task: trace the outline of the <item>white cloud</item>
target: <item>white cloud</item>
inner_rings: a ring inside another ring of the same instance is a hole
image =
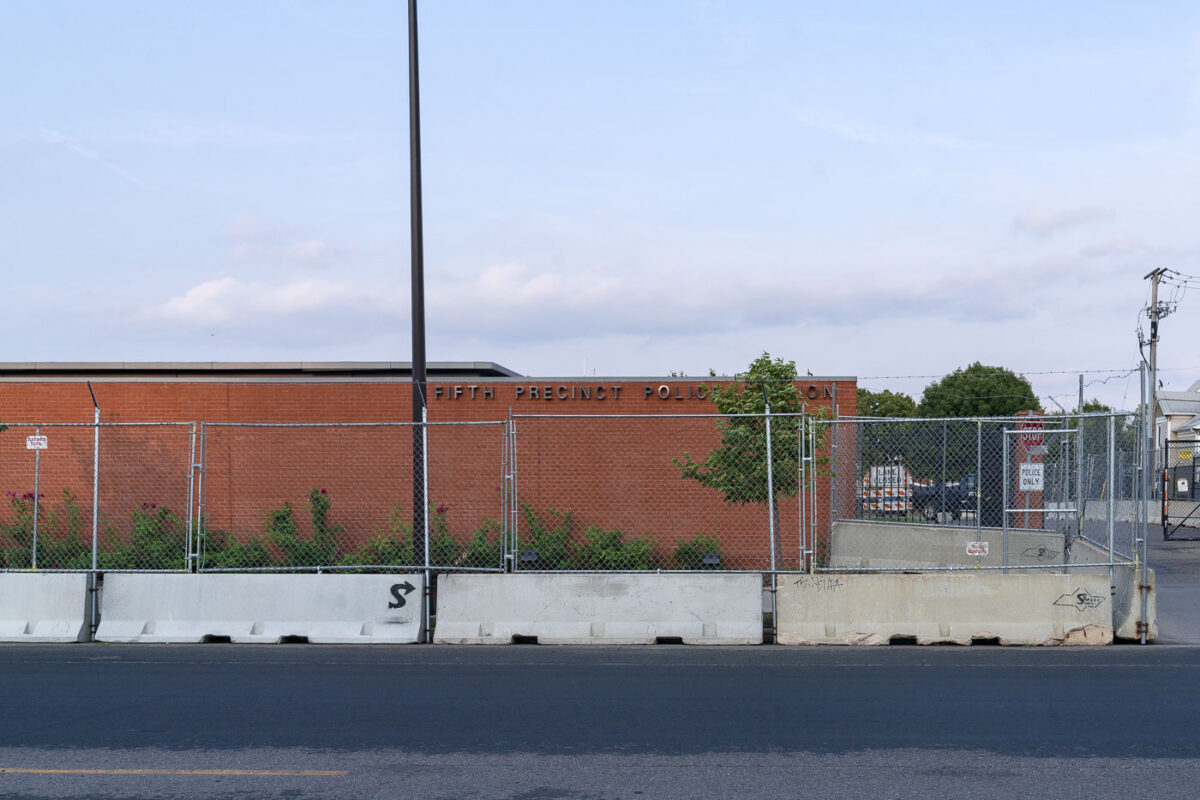
[[[168,319],[187,324],[217,324],[253,322],[256,317],[267,316],[279,317],[320,310],[372,305],[368,295],[347,285],[317,280],[296,281],[274,286],[259,281],[243,282],[231,276],[199,284],[147,312],[149,316]]]
[[[730,274],[720,278],[662,274],[640,277],[534,272],[518,264],[492,266],[470,280],[430,287],[428,320],[442,335],[486,337],[498,341],[527,341],[551,337],[564,340],[611,335],[658,336],[687,336],[716,331],[751,331],[808,320],[839,327],[869,319],[877,323],[916,317],[929,320],[986,320],[1019,318],[1031,312],[1015,290],[996,289],[994,268],[966,270],[954,278],[925,279],[901,269],[859,283],[844,280],[806,281],[769,275]],[[797,264],[795,274],[812,271]]]

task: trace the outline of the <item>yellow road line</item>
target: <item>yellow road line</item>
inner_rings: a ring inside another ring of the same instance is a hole
[[[67,775],[155,775],[178,776],[290,776],[313,777],[335,777],[348,775],[348,771],[286,770],[250,770],[228,769],[206,770],[134,769],[48,769],[0,767],[0,774]]]

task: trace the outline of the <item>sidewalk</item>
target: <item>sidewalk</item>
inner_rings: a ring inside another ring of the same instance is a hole
[[[1151,526],[1147,543],[1149,566],[1155,570],[1158,595],[1157,600],[1157,618],[1160,644],[1200,644],[1200,541],[1164,541],[1159,527]]]

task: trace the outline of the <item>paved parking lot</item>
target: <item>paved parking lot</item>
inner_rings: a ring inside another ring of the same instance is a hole
[[[1164,643],[1200,644],[1200,541],[1164,541],[1160,527],[1152,525],[1148,539],[1148,563],[1156,572],[1159,640]],[[1200,536],[1200,531],[1193,531],[1190,535]]]

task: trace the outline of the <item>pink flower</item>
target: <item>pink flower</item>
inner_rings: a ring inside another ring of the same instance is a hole
[[[327,490],[325,488],[321,488],[319,492],[323,495],[327,494]]]
[[[447,505],[444,503],[440,503],[437,508],[437,514],[445,514],[448,509]]]

